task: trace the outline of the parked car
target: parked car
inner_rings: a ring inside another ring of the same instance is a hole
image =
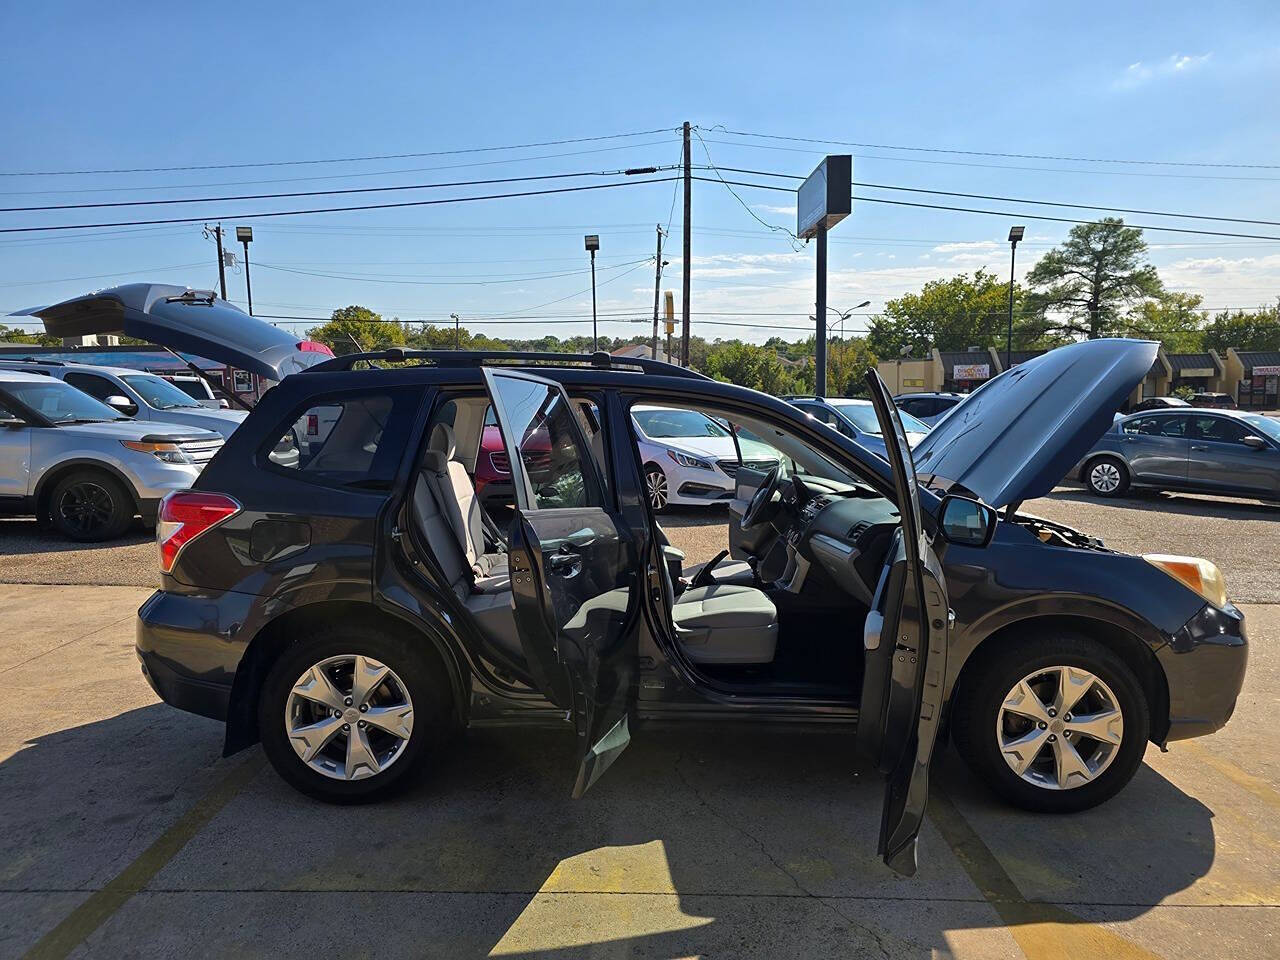
[[[887,456],[885,444],[872,402],[868,400],[848,398],[822,398],[811,396],[791,396],[783,398],[821,422],[825,423],[857,442],[883,456]],[[929,426],[904,410],[899,406],[900,416],[909,444],[914,447],[929,431]]]
[[[74,541],[104,541],[122,535],[137,514],[148,524],[154,524],[159,502],[169,492],[187,489],[221,446],[224,438],[210,430],[135,421],[54,377],[0,368],[0,512],[9,515],[34,515]]]
[[[217,396],[208,382],[204,379],[195,375],[169,374],[159,374],[166,380],[176,386],[195,400],[202,406],[212,409],[229,409],[230,405],[226,399]]]
[[[342,804],[383,798],[433,766],[428,759],[469,724],[569,723],[577,733],[575,797],[601,777],[647,720],[781,723],[802,737],[805,719],[849,724],[856,749],[887,778],[879,851],[894,870],[914,872],[931,756],[944,720],[975,775],[1009,801],[1037,811],[1077,811],[1107,800],[1133,776],[1147,747],[1213,732],[1231,717],[1246,667],[1245,625],[1214,564],[1202,559],[1120,554],[1086,533],[1019,513],[1015,505],[1046,493],[1109,426],[1113,412],[1152,367],[1157,343],[1100,339],[1059,348],[990,381],[912,450],[885,386],[872,370],[866,378],[889,454],[886,460],[774,397],[646,359],[392,350],[337,358],[285,379],[265,397],[193,486],[166,499],[160,515],[160,588],[140,607],[136,641],[144,674],[165,702],[225,722],[228,755],[260,740],[275,770],[301,792]],[[779,452],[769,468],[737,464],[726,531],[733,557],[751,562],[728,576],[712,560],[686,581],[668,574],[666,538],[649,505],[636,407],[690,410],[740,424]],[[515,503],[503,552],[484,532],[464,451],[479,449],[487,406],[493,405],[512,472]],[[322,448],[287,470],[264,454],[311,406],[337,402],[343,409]],[[524,447],[545,437],[552,454],[546,478],[534,484],[524,468]],[[596,407],[595,426],[574,415],[574,405]]]
[[[900,410],[912,415],[918,420],[931,427],[935,424],[953,408],[966,398],[965,394],[946,392],[944,393],[917,393],[900,395],[894,398],[894,402]]]
[[[1158,396],[1145,398],[1134,405],[1128,412],[1133,413],[1159,409],[1185,408],[1191,406],[1189,402],[1179,397],[1173,396]]]
[[[1132,414],[1117,421],[1076,465],[1069,476],[1080,479],[1093,494],[1105,497],[1120,497],[1132,487],[1212,493],[1280,500],[1280,419],[1241,411],[1185,409]]]
[[[474,467],[472,475],[477,497],[486,505],[495,504],[511,505],[514,501],[510,465],[493,409],[491,407],[485,410],[480,449]],[[549,439],[544,433],[534,437],[526,438],[523,448],[526,466],[536,473],[544,473],[549,467],[551,459],[551,448]]]
[[[735,476],[740,466],[765,471],[777,465],[778,452],[755,438],[735,437],[732,421],[728,426],[695,410],[637,404],[630,410],[643,469],[649,504],[655,512],[665,511],[669,506],[694,505],[731,501],[735,494]]]
[[[1193,394],[1189,404],[1194,407],[1224,409],[1237,409],[1236,401],[1227,393],[1211,393],[1205,392]]]

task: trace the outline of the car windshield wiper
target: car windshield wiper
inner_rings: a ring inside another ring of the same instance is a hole
[[[68,418],[59,418],[53,421],[59,424],[78,424],[87,423],[110,422],[105,418],[73,417]],[[129,419],[127,418],[115,418],[118,419]]]

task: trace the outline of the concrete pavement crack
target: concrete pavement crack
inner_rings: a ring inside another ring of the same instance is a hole
[[[704,809],[717,819],[754,844],[776,869],[786,876],[802,895],[826,907],[851,926],[861,930],[874,941],[881,955],[889,960],[894,956],[886,945],[882,934],[859,922],[839,908],[838,904],[829,898],[819,896],[802,883],[795,873],[775,857],[764,842],[743,826],[722,813],[715,805],[711,803],[685,774],[681,767],[686,755],[683,751],[678,754],[673,767],[680,780]]]

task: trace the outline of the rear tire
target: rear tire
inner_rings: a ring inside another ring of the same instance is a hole
[[[1130,474],[1124,463],[1116,457],[1101,456],[1095,458],[1088,463],[1083,471],[1085,484],[1092,493],[1099,497],[1112,498],[1121,496],[1127,492],[1130,484]]]
[[[434,652],[424,652],[416,642],[372,628],[341,624],[321,630],[290,647],[278,658],[266,677],[258,702],[259,731],[265,754],[282,778],[298,790],[318,800],[339,804],[370,803],[390,796],[419,779],[426,765],[458,731],[449,678]],[[358,694],[355,669],[365,669],[371,677],[385,669],[384,679],[373,685],[363,699]],[[325,678],[338,698],[322,703],[298,692],[307,687],[314,697],[325,685]],[[305,760],[310,745],[325,744]]]
[[[102,470],[86,469],[73,471],[57,482],[50,497],[48,510],[51,523],[62,534],[70,539],[81,542],[98,542],[114,539],[123,535],[130,526],[137,509],[132,495],[118,480]]]
[[[1082,634],[1061,630],[1045,634],[1027,634],[980,652],[968,667],[953,711],[952,736],[957,748],[971,770],[1005,800],[1021,808],[1037,812],[1064,813],[1088,809],[1109,799],[1132,778],[1143,758],[1150,730],[1149,708],[1141,686],[1131,670],[1110,648]],[[1054,677],[1064,675],[1089,685],[1075,706],[1060,717],[1044,715],[1040,722],[1025,720],[1027,699],[1015,703],[1020,686],[1052,709]],[[1096,739],[1074,724],[1087,724],[1090,718],[1105,716],[1118,711],[1119,718],[1093,727],[1104,739]],[[1022,756],[1034,756],[1021,774],[1013,768]],[[1082,759],[1084,767],[1074,766],[1075,759]]]

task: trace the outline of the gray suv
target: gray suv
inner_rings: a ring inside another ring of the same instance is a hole
[[[188,488],[225,441],[218,433],[200,428],[142,422],[125,417],[111,407],[53,377],[0,367],[0,515],[34,515],[75,541],[101,541],[121,536],[138,514],[149,524],[154,524],[159,502],[167,493]]]

